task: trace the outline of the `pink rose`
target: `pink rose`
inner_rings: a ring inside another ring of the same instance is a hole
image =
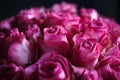
[[[37,42],[38,44],[39,53],[42,54],[46,52],[53,51],[53,50],[59,53],[60,54],[61,54],[66,57],[67,57],[70,52],[71,54],[71,51],[67,36],[67,31],[62,27],[64,26],[56,26],[52,27],[52,26],[48,28],[44,28],[44,34],[43,32],[44,36],[44,39],[43,39],[39,37]]]
[[[74,44],[73,48],[73,52],[71,56],[73,57],[71,59],[70,57],[70,61],[73,62],[71,63],[77,66],[83,66],[89,68],[94,68],[98,61],[98,59],[100,55],[102,50],[102,46],[98,43],[96,39],[91,37],[89,34],[81,34],[83,33],[74,35],[73,40]]]
[[[30,66],[27,68],[25,70],[27,76],[30,77],[32,76],[33,79],[30,78],[30,80],[34,80],[32,79],[37,80],[70,80],[71,76],[71,70],[69,65],[70,65],[68,61],[63,57],[62,56],[57,54],[58,53],[51,51],[53,52],[44,53],[40,59],[37,61],[39,62],[37,62],[31,66]]]
[[[120,59],[119,59],[114,56],[108,56],[104,58],[99,62],[97,69],[100,74],[103,78],[105,80],[119,80],[120,78]]]
[[[11,63],[13,63],[14,61],[15,64],[24,66],[30,63],[30,64],[34,61],[35,57],[35,54],[34,45],[26,39],[24,34],[23,33],[19,33],[18,29],[15,29],[11,30],[10,34],[11,35],[6,38],[6,42],[5,45],[7,43],[8,46],[4,46],[3,48],[5,48],[7,50],[5,54],[6,58],[7,56],[7,61]]]
[[[92,36],[93,37],[97,39],[99,40],[97,41],[101,41],[101,39],[106,35],[108,35],[109,29],[109,27],[101,20],[93,20],[91,23],[86,26],[85,27],[85,32],[91,34]]]

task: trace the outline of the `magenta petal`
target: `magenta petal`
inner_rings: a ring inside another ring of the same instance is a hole
[[[25,37],[23,33],[20,34],[16,29],[15,31],[17,32],[14,32],[14,30],[10,33],[12,34],[8,37],[7,41],[8,39],[8,42],[11,42],[11,44],[8,50],[7,59],[9,62],[13,62],[17,64],[18,65],[23,65],[21,66],[26,65],[30,63],[34,60],[35,56],[35,53],[33,53],[34,49],[33,44],[28,41]]]

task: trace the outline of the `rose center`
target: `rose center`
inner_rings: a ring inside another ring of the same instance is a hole
[[[87,41],[84,41],[82,44],[83,47],[87,49],[91,49],[92,47],[92,46],[91,42]]]
[[[103,26],[103,24],[99,22],[96,22],[96,25],[99,26]]]
[[[53,63],[45,63],[45,64],[41,66],[41,68],[44,72],[49,73],[50,73],[54,72],[57,67],[57,65]]]
[[[55,27],[51,27],[50,30],[49,28],[47,32],[52,34],[56,32],[57,30],[57,28]]]

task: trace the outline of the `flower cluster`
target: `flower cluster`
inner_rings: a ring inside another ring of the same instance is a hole
[[[77,6],[73,4],[69,3],[62,2],[61,4],[55,4],[50,8],[47,9],[43,7],[35,7],[28,9],[22,10],[15,16],[7,19],[0,22],[0,80],[120,80],[120,25],[113,20],[109,18],[103,16],[99,14],[96,10],[92,9],[81,8],[80,10],[77,10]]]

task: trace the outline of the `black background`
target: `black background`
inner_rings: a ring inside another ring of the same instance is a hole
[[[63,1],[77,4],[78,5],[78,9],[80,9],[82,7],[91,8],[95,8],[99,13],[103,15],[114,19],[118,22],[120,23],[120,9],[119,9],[120,7],[119,2],[120,4],[120,0],[0,0],[0,21],[11,16],[15,15],[22,9],[33,7],[38,6],[45,6],[47,9],[47,7],[51,7],[53,4],[57,3],[61,3]]]

